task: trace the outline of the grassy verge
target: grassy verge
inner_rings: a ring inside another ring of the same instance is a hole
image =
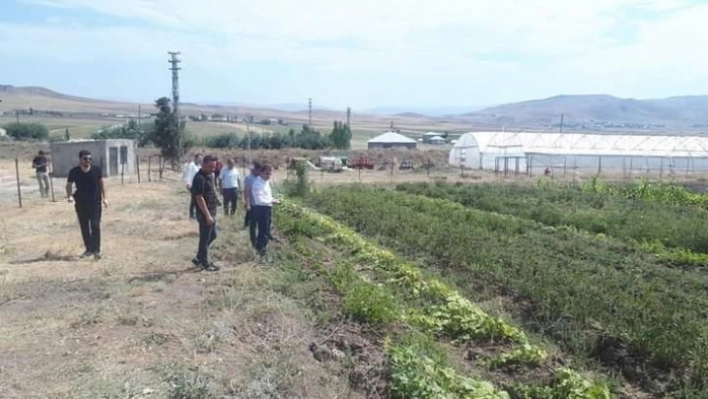
[[[688,274],[656,264],[650,257],[627,250],[625,246],[567,229],[553,229],[531,221],[469,209],[452,202],[369,188],[338,188],[313,194],[308,203],[359,231],[370,235],[410,256],[420,256],[434,266],[444,268],[468,295],[482,298],[497,294],[489,287],[503,287],[505,293],[514,296],[517,313],[532,330],[553,338],[568,351],[581,357],[594,358],[621,372],[629,379],[642,381],[657,391],[684,392],[705,390],[708,382],[708,330],[705,323],[708,304],[704,291],[707,282],[704,276]],[[656,385],[660,380],[667,385]]]

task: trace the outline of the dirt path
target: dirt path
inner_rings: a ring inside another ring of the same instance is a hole
[[[218,398],[314,398],[359,397],[349,391],[346,374],[338,364],[323,364],[313,359],[306,346],[321,333],[322,325],[306,302],[314,283],[278,268],[256,264],[239,221],[220,220],[215,252],[223,268],[219,273],[196,272],[189,262],[197,246],[196,224],[187,220],[187,195],[174,177],[161,183],[119,185],[115,180],[108,180],[109,208],[104,211],[102,225],[103,259],[99,261],[77,259],[83,248],[73,207],[64,201],[54,203],[30,197],[22,209],[2,205],[0,211],[0,398],[159,398],[196,397],[206,389]],[[196,396],[177,396],[186,391]]]

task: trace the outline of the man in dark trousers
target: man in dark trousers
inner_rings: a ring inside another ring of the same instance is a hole
[[[101,167],[92,165],[92,154],[87,150],[80,150],[79,155],[80,162],[78,166],[71,169],[67,179],[66,192],[68,203],[75,203],[75,208],[78,218],[85,247],[85,251],[81,257],[93,256],[96,261],[101,258],[100,224],[102,211],[102,205],[108,207]],[[76,185],[76,191],[72,194],[72,185]]]
[[[218,181],[220,182],[220,186],[222,190],[224,200],[223,202],[225,215],[234,215],[237,207],[238,191],[240,187],[240,177],[234,161],[233,159],[229,158],[226,161],[226,167],[222,168],[222,169],[218,176]]]
[[[266,254],[266,248],[268,243],[272,238],[270,233],[272,212],[272,206],[279,202],[273,197],[269,179],[272,173],[272,167],[267,164],[263,164],[260,169],[260,173],[259,177],[255,179],[251,188],[251,194],[253,201],[250,205],[251,212],[250,223],[256,223],[258,228],[256,243],[256,250],[263,259]]]
[[[208,155],[204,157],[200,171],[195,175],[191,185],[191,192],[194,200],[197,206],[196,216],[199,226],[199,240],[197,256],[191,261],[194,265],[208,271],[216,271],[220,268],[209,260],[208,249],[211,244],[216,238],[216,224],[215,220],[218,206],[217,193],[213,176],[216,160],[214,156]]]
[[[245,177],[243,194],[244,200],[244,206],[246,210],[245,220],[244,221],[245,227],[249,227],[249,234],[252,245],[254,248],[256,246],[257,230],[257,223],[251,223],[252,220],[251,215],[251,204],[253,203],[252,186],[255,181],[258,177],[260,173],[261,166],[259,162],[253,162],[250,174]]]
[[[49,181],[49,176],[47,172],[47,165],[48,161],[43,150],[40,150],[37,156],[33,159],[32,166],[36,171],[36,177],[39,183],[40,193],[42,197],[48,197],[49,195],[50,184]]]

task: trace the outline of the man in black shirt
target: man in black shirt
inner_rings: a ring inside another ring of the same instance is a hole
[[[93,166],[91,152],[82,149],[79,153],[80,164],[70,170],[67,180],[66,191],[68,203],[74,203],[80,226],[83,240],[86,250],[81,257],[85,257],[93,255],[95,260],[99,260],[101,256],[100,247],[100,224],[102,209],[102,204],[107,207],[107,203],[102,171],[99,166]],[[72,195],[72,187],[75,183],[76,190]]]
[[[216,157],[208,155],[203,158],[202,166],[199,172],[195,176],[192,182],[191,188],[191,192],[197,207],[196,218],[199,224],[199,240],[197,257],[192,260],[193,265],[203,268],[208,271],[216,271],[220,268],[208,259],[208,249],[210,245],[216,238],[216,225],[215,221],[218,204],[218,200],[214,182],[213,175],[216,164]]]
[[[46,157],[44,151],[40,150],[37,156],[33,159],[32,166],[36,171],[36,176],[39,183],[40,193],[42,197],[49,197],[49,177],[47,173],[47,164],[48,162]]]

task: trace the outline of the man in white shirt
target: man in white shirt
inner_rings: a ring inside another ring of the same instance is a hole
[[[238,191],[240,187],[240,177],[234,161],[233,159],[227,159],[226,167],[221,169],[219,176],[220,183],[224,200],[224,214],[233,216],[237,207]]]
[[[257,235],[257,227],[256,223],[251,223],[251,204],[254,202],[251,188],[256,179],[259,177],[261,165],[257,161],[252,164],[251,171],[244,179],[243,192],[244,205],[246,212],[244,223],[244,227],[249,228],[249,235],[252,246],[255,248]]]
[[[182,178],[187,190],[191,193],[191,188],[194,178],[201,168],[202,160],[202,154],[196,154],[193,161],[188,163],[184,165]],[[195,219],[196,203],[192,195],[190,194],[191,199],[189,209],[189,215],[190,219]]]
[[[262,164],[259,177],[255,179],[251,188],[252,202],[250,205],[252,222],[257,224],[258,233],[256,240],[256,250],[262,258],[266,255],[266,249],[268,242],[271,238],[270,230],[271,226],[272,206],[278,202],[272,195],[272,191],[269,180],[272,173],[272,167],[267,164]]]

